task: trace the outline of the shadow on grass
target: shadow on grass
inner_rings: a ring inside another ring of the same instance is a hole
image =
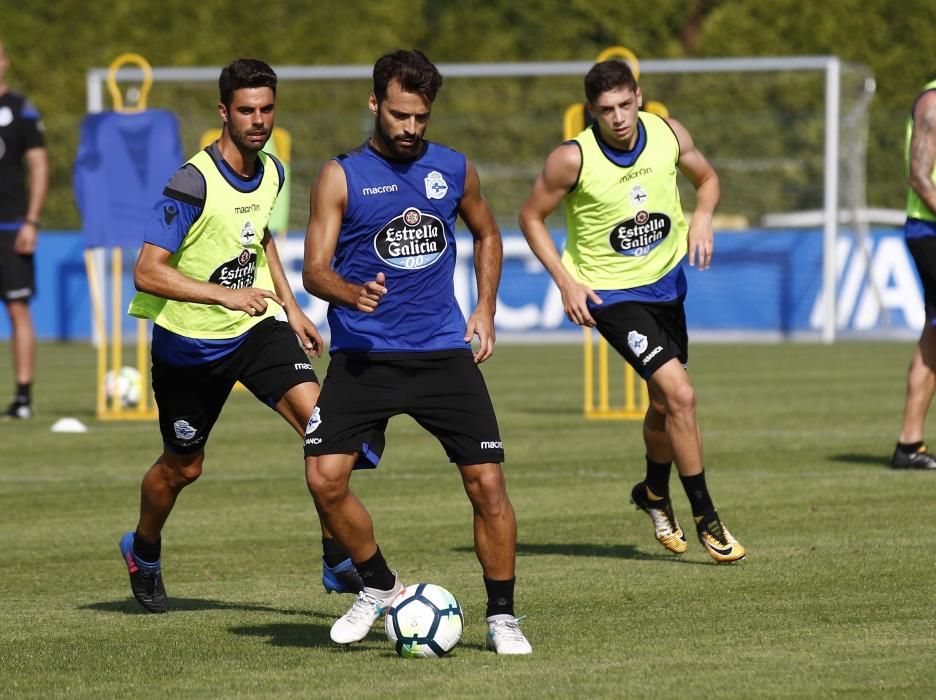
[[[516,550],[518,556],[533,555],[552,555],[586,557],[615,558],[620,559],[667,562],[683,564],[699,564],[706,565],[708,562],[683,559],[678,555],[661,552],[652,554],[639,550],[635,545],[629,544],[559,543],[535,544],[518,542]],[[474,547],[459,547],[452,550],[462,553],[474,553]]]
[[[268,606],[207,599],[170,597],[170,613],[207,611],[212,610],[233,610],[247,612],[266,612],[284,615],[314,617],[329,619],[325,614],[295,609],[284,609]],[[82,606],[78,609],[102,612],[114,612],[132,615],[150,615],[135,600],[130,599],[115,601],[105,601]]]
[[[273,623],[275,624],[235,627],[230,628],[231,632],[240,636],[266,638],[272,647],[325,647],[335,654],[348,654],[381,652],[384,657],[397,657],[391,644],[384,635],[382,624],[377,625],[365,639],[360,642],[348,645],[338,645],[331,641],[329,634],[330,625],[306,625],[294,623]],[[485,651],[484,643],[467,642],[463,640],[451,654],[445,655],[444,660],[456,657],[459,649],[471,649],[477,651]]]
[[[278,647],[333,647],[339,652],[369,650],[377,647],[368,640],[360,644],[346,647],[335,645],[329,637],[330,621],[328,625],[291,623],[276,623],[261,625],[232,627],[228,629],[233,633],[240,636],[266,638],[271,646]]]
[[[889,457],[879,454],[866,454],[844,453],[827,456],[828,461],[852,464],[871,465],[883,467],[889,467]]]

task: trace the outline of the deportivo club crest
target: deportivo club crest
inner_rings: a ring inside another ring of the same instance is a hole
[[[630,190],[630,199],[633,206],[638,207],[643,206],[648,199],[650,197],[639,183]]]
[[[442,175],[437,171],[432,171],[424,178],[425,189],[426,195],[428,199],[443,199],[447,192],[448,186]]]
[[[388,264],[396,268],[406,270],[416,270],[428,267],[437,261],[446,250],[448,245],[443,222],[435,216],[421,211],[414,207],[410,207],[383,226],[374,238],[374,248],[377,255]]]
[[[648,344],[648,340],[646,336],[634,330],[630,330],[627,336],[628,345],[635,355],[639,357],[642,353],[646,351]]]
[[[321,423],[320,411],[320,407],[316,406],[313,411],[312,415],[309,420],[304,434],[308,435],[314,432],[318,428]]]
[[[241,243],[245,246],[255,242],[256,232],[251,220],[246,220],[242,228],[241,235]]]

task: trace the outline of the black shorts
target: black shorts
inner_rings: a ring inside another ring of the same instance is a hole
[[[470,352],[434,353],[430,356],[388,359],[338,352],[332,356],[316,409],[305,435],[305,456],[358,452],[361,456],[358,466],[376,467],[382,453],[388,421],[393,415],[408,414],[439,440],[451,462],[461,465],[504,462],[504,451],[492,403],[483,378]]]
[[[191,454],[203,448],[227,398],[235,383],[239,380],[259,399],[272,408],[291,387],[304,382],[318,382],[317,377],[295,334],[288,324],[274,319],[267,319],[250,330],[248,336],[236,350],[218,360],[194,366],[181,366],[168,363],[153,354],[152,380],[162,436],[166,448],[178,454]]]
[[[35,294],[36,287],[35,282],[34,255],[22,255],[14,253],[14,247],[17,231],[0,231],[0,295],[4,302],[27,301]]]
[[[680,299],[672,302],[647,303],[626,301],[613,304],[605,308],[592,309],[591,313],[596,322],[598,331],[625,359],[642,378],[647,379],[660,367],[675,357],[685,366],[688,361],[688,338],[683,301]]]
[[[924,296],[926,319],[933,320],[936,316],[936,237],[930,236],[920,238],[908,239],[906,243],[915,263],[922,285]]]

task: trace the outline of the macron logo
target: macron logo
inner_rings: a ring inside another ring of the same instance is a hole
[[[481,449],[503,449],[503,441],[481,441],[480,444]]]
[[[398,191],[398,186],[394,183],[389,185],[382,185],[375,187],[366,187],[362,188],[362,194],[365,196],[396,192]]]

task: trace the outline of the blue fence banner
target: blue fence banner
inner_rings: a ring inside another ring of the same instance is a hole
[[[822,321],[822,232],[818,230],[768,230],[716,233],[713,267],[703,272],[687,267],[689,290],[686,305],[691,339],[750,339],[819,338]],[[843,335],[882,337],[917,336],[925,321],[922,293],[915,269],[899,229],[874,229],[861,245],[855,237],[842,234],[837,243],[837,327]],[[579,330],[566,319],[558,290],[517,231],[504,232],[505,261],[496,317],[498,340],[580,339]],[[43,339],[85,341],[91,337],[90,300],[82,255],[84,243],[77,232],[42,232],[36,254],[38,294],[32,306],[38,336]],[[285,271],[298,300],[315,323],[326,333],[326,303],[303,292],[301,280],[303,234],[295,231],[278,244]],[[471,238],[459,234],[454,286],[462,309],[469,314],[476,299]],[[123,298],[128,303],[133,292],[132,277],[134,251],[130,249],[124,263]],[[9,338],[9,321],[5,314],[0,315],[0,338]],[[125,331],[132,332],[135,320],[125,316]]]

